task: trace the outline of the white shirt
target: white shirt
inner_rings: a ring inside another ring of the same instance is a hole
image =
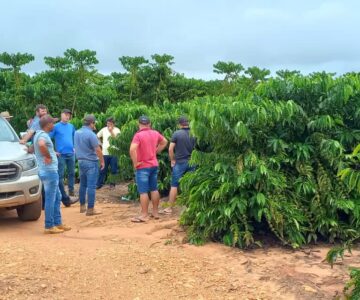
[[[108,127],[104,127],[97,133],[97,137],[100,138],[102,138],[102,149],[103,155],[109,155],[110,142],[109,141],[110,137],[113,137],[108,129]],[[119,133],[120,135],[120,129],[114,126],[113,131],[114,136],[117,136]]]

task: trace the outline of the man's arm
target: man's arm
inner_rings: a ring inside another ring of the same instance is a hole
[[[95,150],[98,157],[100,161],[100,166],[101,170],[104,169],[105,166],[103,154],[100,146],[97,146]]]
[[[36,131],[34,131],[30,129],[29,129],[27,133],[20,141],[21,144],[26,144],[33,136],[35,132]]]
[[[166,147],[168,142],[166,138],[163,138],[161,142],[159,144],[157,148],[157,154],[161,153],[165,148]]]
[[[135,143],[131,143],[129,152],[133,165],[133,166],[136,170],[136,167],[140,164],[142,163],[140,162],[138,162],[137,159],[137,154],[138,144]]]
[[[169,156],[171,163],[172,168],[174,166],[176,161],[175,160],[174,149],[176,144],[173,142],[171,142],[169,146]]]
[[[38,142],[39,149],[40,153],[44,156],[44,160],[45,164],[50,164],[52,161],[52,159],[48,150],[48,148],[44,139],[39,139]]]

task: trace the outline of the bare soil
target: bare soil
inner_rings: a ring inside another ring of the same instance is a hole
[[[43,235],[43,216],[39,221],[24,223],[18,220],[15,211],[0,211],[0,299],[168,299],[334,299],[342,294],[343,285],[348,279],[348,266],[360,266],[359,251],[355,251],[332,269],[323,260],[330,246],[323,245],[296,251],[277,246],[247,251],[243,251],[212,243],[199,247],[186,244],[186,237],[183,229],[178,226],[178,212],[173,216],[165,216],[160,219],[138,224],[131,223],[130,218],[138,214],[139,208],[138,203],[120,202],[120,196],[126,193],[126,186],[118,186],[115,191],[104,187],[97,195],[97,207],[103,211],[102,215],[87,217],[79,212],[79,203],[62,210],[64,222],[74,228],[70,231],[59,235]]]

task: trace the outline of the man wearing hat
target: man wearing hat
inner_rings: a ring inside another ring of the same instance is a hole
[[[152,212],[152,216],[156,219],[158,219],[158,207],[160,199],[160,195],[158,191],[157,183],[158,165],[157,155],[164,150],[167,144],[167,140],[158,132],[150,128],[151,124],[150,119],[146,116],[141,116],[139,119],[139,131],[134,136],[130,146],[130,156],[132,160],[133,166],[136,171],[136,182],[138,191],[140,195],[141,211],[141,215],[130,220],[137,223],[148,221],[148,214],[149,198],[148,193],[150,192],[153,209]]]
[[[54,124],[57,120],[48,115],[45,115],[40,118],[39,122],[40,130],[37,130],[34,139],[34,151],[38,164],[39,176],[42,182],[45,192],[46,201],[45,202],[45,233],[52,234],[62,233],[63,232],[71,229],[70,227],[63,224],[62,222],[60,205],[61,199],[61,194],[59,188],[58,162],[52,141],[48,133],[53,130]]]
[[[86,213],[87,217],[102,213],[94,209],[96,193],[96,186],[99,170],[99,159],[100,161],[100,168],[104,169],[104,160],[97,136],[93,131],[95,130],[95,124],[96,118],[92,115],[87,115],[83,120],[83,127],[75,132],[74,143],[76,156],[79,162],[80,182],[79,196],[80,204],[80,213]],[[87,208],[86,205],[86,195],[87,197]]]
[[[13,117],[8,111],[3,111],[5,112],[1,112],[0,115],[2,117],[8,121],[9,123]]]
[[[170,206],[159,212],[165,214],[172,214],[172,208],[175,203],[178,191],[179,181],[186,172],[194,170],[194,167],[189,166],[189,161],[193,150],[195,146],[195,138],[190,136],[189,120],[183,116],[179,118],[178,122],[180,130],[175,131],[171,139],[169,150],[169,155],[171,163],[172,170],[172,174],[171,187],[169,197],[169,205]]]
[[[55,140],[55,146],[58,157],[59,188],[62,196],[62,200],[63,204],[68,207],[77,201],[71,201],[70,196],[74,196],[75,172],[75,164],[74,141],[75,127],[69,122],[73,113],[68,109],[63,109],[61,115],[61,121],[54,125],[54,129],[50,133],[50,137]],[[64,178],[65,166],[67,169],[68,178],[68,182],[69,196],[66,192],[64,186]]]

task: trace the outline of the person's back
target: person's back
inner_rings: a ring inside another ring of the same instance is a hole
[[[76,131],[75,133],[74,140],[74,144],[76,156],[78,160],[98,161],[98,158],[96,154],[96,148],[99,144],[96,135],[92,130],[92,129],[87,126],[83,126],[83,127]]]
[[[176,131],[173,135],[171,142],[175,143],[175,158],[176,162],[180,163],[187,162],[190,158],[193,150],[195,146],[195,138],[190,136],[190,128],[186,127]]]
[[[159,144],[163,139],[163,136],[157,131],[150,128],[142,128],[136,133],[132,142],[138,144],[137,152],[138,158],[138,162],[139,164],[138,169],[154,167],[158,166],[157,153],[157,148]]]
[[[104,168],[104,160],[97,136],[93,131],[95,128],[95,117],[92,115],[87,115],[83,120],[83,127],[75,132],[74,143],[76,156],[79,162],[80,184],[79,192],[80,208],[80,213],[85,213],[89,216],[101,213],[101,212],[94,210],[96,191],[96,183],[99,170],[98,161],[100,160],[101,169]],[[86,208],[86,195],[88,204]]]

